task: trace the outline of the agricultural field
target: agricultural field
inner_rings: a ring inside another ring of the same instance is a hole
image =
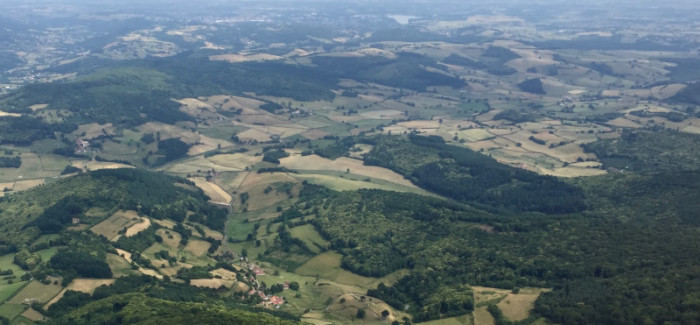
[[[123,230],[125,234],[132,226],[137,226],[137,230],[142,228],[139,226],[145,223],[141,218],[136,211],[118,211],[108,218],[101,222],[91,228],[91,231],[112,241],[116,241]]]

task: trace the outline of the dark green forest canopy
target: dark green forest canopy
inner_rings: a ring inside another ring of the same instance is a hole
[[[602,140],[584,145],[584,150],[594,153],[606,167],[610,167],[644,173],[656,173],[668,171],[700,170],[700,135],[679,132],[665,129],[666,130],[624,130],[620,138]]]
[[[584,208],[582,192],[577,188],[554,177],[539,175],[533,172],[504,165],[489,157],[466,148],[448,145],[439,137],[412,136],[378,136],[361,140],[375,145],[365,157],[365,163],[389,168],[403,175],[419,186],[450,198],[494,211],[513,212],[533,211],[547,213],[568,213],[580,211]]]
[[[390,287],[379,288],[369,292],[399,308],[406,304],[417,306],[442,285],[451,286],[465,283],[507,288],[527,286],[553,287],[554,291],[538,301],[538,312],[556,322],[576,324],[637,324],[648,318],[655,322],[674,321],[698,317],[692,306],[694,293],[700,290],[698,278],[700,257],[696,249],[700,244],[697,210],[700,172],[651,175],[620,174],[580,179],[575,183],[584,191],[588,210],[563,216],[518,214],[506,216],[479,211],[444,201],[415,195],[375,190],[362,190],[354,192],[334,192],[311,186],[304,188],[301,199],[318,209],[318,215],[312,222],[343,256],[342,267],[361,274],[381,276],[402,268],[412,269],[412,274]],[[687,301],[678,305],[657,306],[659,301]],[[435,318],[437,314],[414,312],[417,317]],[[441,279],[432,285],[420,278]],[[590,308],[576,308],[582,303]]]
[[[125,324],[170,324],[174,325],[205,324],[238,324],[245,325],[262,324],[285,325],[298,324],[298,322],[279,318],[266,313],[246,311],[232,308],[221,304],[170,301],[162,299],[150,297],[142,293],[127,293],[129,294],[116,295],[90,303],[59,318],[50,320],[47,324],[114,324],[118,323]]]
[[[373,82],[389,86],[420,91],[425,91],[428,86],[450,86],[454,88],[459,88],[465,85],[464,81],[456,77],[441,73],[428,71],[425,67],[441,68],[435,60],[421,55],[410,53],[399,53],[397,58],[388,58],[381,56],[350,57],[317,56],[312,59],[314,64],[318,66],[319,73],[332,78],[346,78],[360,81]]]

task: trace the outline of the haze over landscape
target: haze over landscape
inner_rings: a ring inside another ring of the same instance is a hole
[[[414,1],[101,1],[0,1],[0,243],[0,324],[495,324],[700,324],[700,3],[694,1]]]

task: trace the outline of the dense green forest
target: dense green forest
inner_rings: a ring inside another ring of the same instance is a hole
[[[149,297],[141,293],[131,293],[111,297],[93,302],[66,315],[48,322],[47,324],[141,324],[170,324],[174,325],[199,324],[239,324],[243,325],[264,324],[276,325],[299,324],[295,321],[282,319],[262,312],[254,312],[237,309],[232,309],[228,306],[217,304],[210,304],[187,302],[176,302]]]
[[[669,171],[679,171],[698,170],[700,163],[700,135],[685,133],[665,129],[663,130],[624,130],[619,139],[612,139],[602,140],[584,145],[584,149],[595,154],[605,166],[625,170],[648,173],[655,173]]]
[[[586,211],[567,215],[518,214],[514,215],[493,214],[446,201],[408,194],[375,190],[362,190],[354,192],[334,192],[309,185],[301,192],[307,207],[315,207],[318,214],[312,222],[343,256],[342,267],[361,274],[379,276],[404,268],[412,269],[412,273],[392,286],[380,286],[368,294],[381,298],[398,308],[405,305],[424,306],[426,300],[443,288],[466,283],[507,288],[527,286],[553,287],[554,291],[538,299],[536,312],[556,322],[570,324],[638,324],[650,321],[657,323],[672,321],[690,324],[698,320],[696,292],[700,289],[700,283],[694,275],[699,271],[697,254],[692,254],[700,243],[697,215],[698,201],[694,199],[699,191],[700,172],[651,175],[619,174],[577,180],[575,185],[585,193]],[[415,309],[411,311],[418,319],[433,319],[449,314],[450,308],[441,311]],[[659,301],[679,303],[659,305]]]
[[[313,58],[313,63],[318,65],[319,73],[335,78],[346,78],[369,82],[374,82],[385,85],[400,88],[404,88],[423,92],[429,86],[450,86],[456,88],[464,86],[464,81],[456,77],[441,73],[428,71],[424,67],[440,68],[436,61],[427,57],[411,53],[399,53],[398,58],[392,59],[380,56],[350,57],[317,56]]]
[[[365,157],[365,163],[389,168],[403,175],[419,186],[456,200],[492,210],[509,212],[536,211],[546,213],[565,213],[581,211],[583,207],[583,195],[579,189],[553,177],[539,175],[533,172],[504,165],[487,156],[465,148],[446,144],[442,138],[435,136],[426,137],[415,135],[397,137],[377,136],[361,140],[373,144],[373,148]]]

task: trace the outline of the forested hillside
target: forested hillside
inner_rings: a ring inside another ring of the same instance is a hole
[[[419,186],[459,201],[492,210],[508,212],[536,211],[546,213],[565,213],[581,211],[583,207],[583,195],[579,189],[553,177],[539,175],[535,173],[501,164],[489,157],[466,148],[446,144],[441,137],[412,135],[407,137],[379,136],[362,140],[375,146],[364,158],[366,164],[386,167],[404,175]]]
[[[690,279],[698,271],[696,254],[687,254],[700,244],[695,209],[699,208],[692,198],[697,195],[700,173],[694,172],[650,176],[614,175],[578,180],[576,184],[583,191],[588,208],[582,213],[548,216],[537,214],[497,215],[417,195],[372,190],[353,192],[332,192],[312,187],[305,188],[302,199],[320,210],[312,222],[343,256],[343,267],[361,274],[380,276],[401,268],[411,268],[413,273],[391,286],[381,286],[367,293],[384,300],[399,308],[405,304],[424,307],[410,311],[419,319],[431,319],[447,315],[463,307],[450,307],[441,311],[429,307],[428,301],[446,287],[454,287],[461,283],[508,288],[528,286],[553,287],[554,291],[538,300],[536,312],[555,321],[568,324],[609,323],[636,324],[649,320],[656,322],[697,320],[698,314],[693,308],[694,294],[700,287],[700,282]],[[663,309],[653,308],[659,300],[683,302]],[[628,295],[629,290],[637,290],[643,285],[648,295]]]

